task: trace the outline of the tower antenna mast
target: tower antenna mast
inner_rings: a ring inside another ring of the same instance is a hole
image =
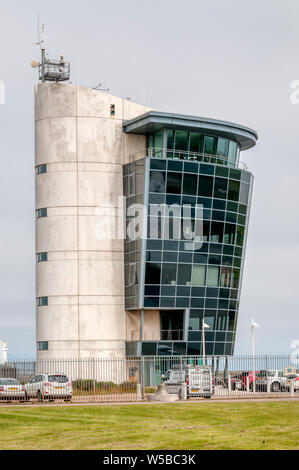
[[[60,56],[60,60],[52,60],[46,57],[45,40],[45,27],[43,23],[41,30],[40,28],[39,13],[38,15],[38,42],[33,43],[41,48],[41,62],[34,61],[33,60],[31,64],[33,68],[39,67],[39,77],[40,81],[44,82],[48,81],[57,82],[66,81],[70,79],[70,63],[65,61],[63,55]]]

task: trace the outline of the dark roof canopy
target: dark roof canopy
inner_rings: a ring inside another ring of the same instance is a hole
[[[177,114],[173,114],[162,112],[151,111],[147,113],[130,120],[124,122],[123,126],[124,132],[129,133],[146,135],[154,133],[166,128],[195,131],[205,134],[223,137],[236,141],[240,146],[240,150],[245,150],[254,146],[258,138],[257,132],[251,129],[238,124],[228,122],[214,119]]]

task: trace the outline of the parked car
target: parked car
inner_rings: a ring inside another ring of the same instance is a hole
[[[0,378],[0,399],[11,400],[24,400],[25,398],[25,391],[24,387],[19,381],[14,378]]]
[[[40,401],[47,399],[51,400],[58,399],[63,399],[66,401],[70,401],[72,397],[72,383],[65,374],[40,374],[33,377],[25,386],[25,393],[26,399],[36,398]]]
[[[187,398],[192,397],[199,397],[210,398],[214,392],[214,384],[211,370],[209,367],[201,366],[184,366],[183,369],[179,368],[175,368],[171,369],[166,372],[164,381],[166,388],[169,393],[180,393],[182,384],[186,382],[187,388]]]
[[[267,383],[269,383],[270,391],[273,392],[285,391],[287,388],[287,383],[288,377],[284,375],[283,370],[261,370],[257,375],[257,389],[263,391],[267,390]]]
[[[294,392],[298,392],[299,390],[299,378],[298,374],[291,374],[293,375],[288,375],[286,381],[286,390],[289,391],[290,389],[291,384],[291,380],[295,381],[294,382]]]
[[[253,372],[249,371],[244,371],[238,374],[237,374],[231,378],[231,382],[232,390],[243,390],[243,391],[247,390],[247,378],[248,376],[249,388],[251,391],[253,388]],[[257,381],[257,377],[259,372],[256,372],[255,377],[255,381]]]

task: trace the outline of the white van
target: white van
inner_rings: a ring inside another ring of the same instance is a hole
[[[186,382],[187,388],[187,397],[201,397],[210,398],[214,392],[212,373],[211,369],[206,366],[183,366],[183,369],[179,368],[175,368],[168,370],[165,375],[165,383],[168,393],[173,393],[180,394],[182,384]]]

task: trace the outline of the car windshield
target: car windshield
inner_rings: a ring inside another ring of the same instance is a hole
[[[0,384],[3,385],[20,385],[20,383],[15,379],[0,379]]]
[[[51,382],[61,383],[65,383],[69,381],[67,377],[68,376],[62,375],[49,375],[48,377],[48,381]]]

